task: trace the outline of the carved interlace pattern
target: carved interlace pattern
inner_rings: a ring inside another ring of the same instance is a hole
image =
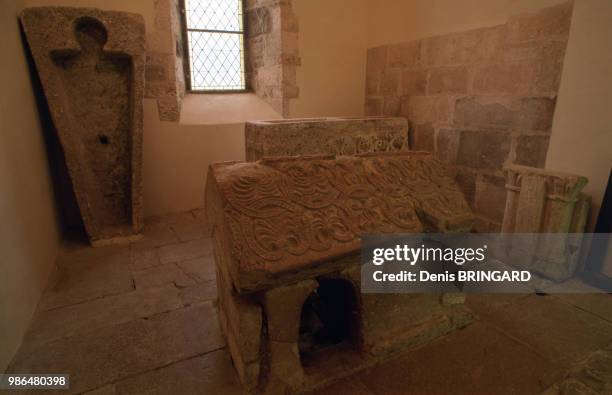
[[[471,214],[466,202],[454,183],[445,173],[444,167],[429,155],[392,154],[379,156],[286,159],[234,164],[219,167],[214,170],[219,190],[226,202],[224,209],[234,255],[240,267],[270,271],[279,270],[279,261],[300,259],[309,260],[325,258],[359,249],[359,236],[368,233],[384,233],[419,232],[423,230],[422,217],[445,218]]]
[[[318,133],[313,133],[306,138],[297,138],[293,136],[266,141],[265,156],[284,156],[325,154],[338,155],[353,155],[374,152],[396,152],[406,150],[406,139],[404,135],[400,133],[390,133],[366,134],[355,136],[339,136],[320,132]]]
[[[246,146],[250,161],[266,157],[309,155],[355,155],[376,152],[381,153],[406,151],[408,147],[407,124],[396,119],[331,120],[310,121],[300,124],[291,123],[287,124],[247,124],[246,131]]]

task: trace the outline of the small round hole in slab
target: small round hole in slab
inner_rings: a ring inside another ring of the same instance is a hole
[[[109,140],[108,136],[104,135],[99,135],[98,138],[100,143],[104,145],[108,145],[109,144]]]

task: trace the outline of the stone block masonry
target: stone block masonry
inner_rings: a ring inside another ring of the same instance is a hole
[[[181,5],[179,0],[154,0],[155,18],[153,29],[147,33],[147,45],[145,78],[146,82],[145,91],[145,98],[156,99],[158,108],[159,117],[161,121],[167,121],[178,122],[180,117],[180,105],[185,92],[185,86],[184,61],[188,61],[183,52],[184,47],[181,26]]]
[[[289,113],[289,100],[298,97],[299,93],[296,80],[296,71],[301,62],[298,51],[298,34],[299,28],[297,18],[294,13],[291,0],[246,0],[246,69],[249,88],[259,97],[265,101],[280,114],[286,117]]]
[[[456,179],[478,217],[476,228],[480,231],[500,231],[503,217],[505,189],[502,168],[506,165],[544,167],[573,9],[572,3],[565,3],[529,14],[514,16],[504,25],[472,30],[367,49],[365,115],[404,116],[410,121],[410,149],[435,152],[439,159],[451,165],[456,173]]]

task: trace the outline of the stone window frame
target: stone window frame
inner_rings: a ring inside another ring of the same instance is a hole
[[[240,2],[242,6],[242,13],[243,33],[242,48],[244,68],[242,71],[245,81],[245,89],[207,90],[193,90],[191,84],[191,54],[189,46],[187,18],[186,11],[186,0],[179,0],[180,14],[180,24],[182,39],[184,58],[183,67],[185,86],[185,91],[190,94],[218,94],[226,93],[230,94],[234,93],[252,93],[249,75],[247,71],[248,58],[247,37],[248,28],[246,14],[247,7],[246,0],[235,0]]]

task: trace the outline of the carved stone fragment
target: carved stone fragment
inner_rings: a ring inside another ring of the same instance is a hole
[[[520,233],[533,234],[526,252],[527,256],[533,256],[532,262],[522,262],[528,267],[548,277],[558,281],[571,277],[575,271],[580,254],[581,234],[584,230],[591,200],[581,192],[588,181],[586,177],[529,167],[513,165],[505,168],[507,196],[506,205],[502,227],[502,233]]]
[[[132,240],[139,237],[142,226],[142,181],[141,177],[145,35],[143,18],[136,14],[100,10],[91,8],[47,7],[26,8],[21,15],[21,20],[45,93],[52,118],[64,152],[71,180],[86,230],[93,245],[99,245]]]
[[[246,154],[247,161],[253,161],[266,157],[305,155],[350,155],[373,152],[395,152],[408,150],[408,127],[407,120],[403,118],[393,118],[374,117],[370,118],[331,118],[289,119],[274,121],[255,121],[247,122],[245,128]]]

